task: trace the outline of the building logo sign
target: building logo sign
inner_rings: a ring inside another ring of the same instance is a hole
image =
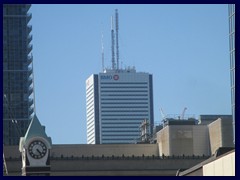
[[[112,75],[114,76],[110,75],[102,75],[101,78],[101,80],[117,80],[115,81],[119,80],[119,75]]]
[[[118,80],[119,78],[119,76],[118,75],[114,75],[113,78],[114,80]]]
[[[112,80],[112,76],[110,75],[102,75],[101,78],[101,80]]]

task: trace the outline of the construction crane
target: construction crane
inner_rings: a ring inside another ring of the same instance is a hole
[[[181,115],[181,120],[184,120],[184,116],[187,109],[186,107],[185,107]]]
[[[161,121],[165,122],[166,121],[166,117],[165,113],[164,113],[162,108],[160,108],[161,115],[163,120]]]

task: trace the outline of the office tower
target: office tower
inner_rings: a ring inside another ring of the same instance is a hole
[[[231,4],[228,6],[229,20],[229,39],[230,57],[230,67],[231,85],[231,102],[232,108],[233,126],[233,135],[234,145],[235,143],[235,4]]]
[[[86,100],[87,122],[87,143],[90,144],[136,143],[139,139],[148,140],[149,136],[151,136],[153,132],[153,124],[154,120],[153,115],[153,94],[152,75],[148,73],[136,72],[135,68],[130,67],[123,69],[119,67],[119,57],[118,34],[119,27],[118,22],[118,11],[116,8],[115,13],[115,27],[113,23],[113,17],[111,17],[111,41],[112,67],[104,69],[104,60],[103,43],[102,46],[102,66],[103,72],[91,75],[86,81]],[[144,127],[140,130],[140,126]]]
[[[31,50],[32,50],[32,45],[30,44],[32,37],[30,33],[33,27],[28,24],[32,16],[28,12],[31,6],[26,4],[4,4],[3,7],[3,143],[6,145],[18,145],[20,137],[24,135],[27,129],[31,119],[34,113],[34,103],[33,74],[33,70]]]
[[[90,76],[86,81],[87,121],[87,144],[99,144],[122,143],[136,143],[136,141],[140,139],[141,134],[140,130],[140,126],[143,120],[147,120],[150,125],[147,129],[148,135],[152,134],[153,128],[153,94],[152,75],[148,73],[137,72],[134,68],[127,69],[117,71],[108,69],[101,73]]]

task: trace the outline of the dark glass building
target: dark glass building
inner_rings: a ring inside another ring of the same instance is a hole
[[[32,45],[30,44],[32,37],[30,34],[33,26],[28,25],[30,20],[32,16],[28,12],[31,6],[26,4],[4,4],[3,7],[3,143],[6,145],[18,145],[20,137],[24,136],[30,122],[34,114],[34,110],[35,102],[34,104],[33,68],[31,50],[32,52]]]
[[[235,4],[231,4],[228,6],[229,10],[228,9],[229,17],[229,39],[230,57],[230,67],[231,85],[231,102],[232,108],[233,126],[233,133],[234,145],[235,143]]]

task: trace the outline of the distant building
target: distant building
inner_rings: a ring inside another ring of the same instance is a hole
[[[185,176],[219,175],[235,175],[235,151],[233,147],[223,147],[229,145],[225,143],[221,146],[211,155],[210,147],[214,147],[222,139],[224,142],[223,134],[209,130],[210,136],[209,141],[208,128],[212,128],[218,132],[228,132],[228,134],[233,134],[227,129],[219,130],[221,126],[220,119],[208,125],[203,125],[195,124],[195,119],[189,120],[172,120],[157,133],[157,144],[90,144],[70,145],[52,145],[52,147],[49,161],[51,161],[51,176],[129,176],[137,175],[152,176]],[[17,146],[4,146],[4,175],[21,176],[21,155]],[[39,130],[35,128],[35,133]],[[215,138],[211,139],[212,134]],[[232,122],[230,120],[225,122]]]
[[[192,155],[207,155],[207,156],[215,154],[219,148],[228,147],[233,148],[233,132],[231,124],[232,124],[232,115],[200,115],[198,123],[196,123],[196,119],[192,118],[185,120],[170,118],[166,118],[164,122],[163,127],[157,134],[157,142],[159,145],[159,149],[160,155],[172,156],[173,155],[183,155],[183,154],[187,156]]]
[[[153,125],[154,121],[153,112],[153,90],[152,75],[148,73],[136,72],[135,67],[129,67],[124,69],[119,67],[119,56],[118,33],[119,26],[118,21],[119,14],[117,8],[115,11],[115,27],[113,21],[113,16],[111,19],[111,40],[112,68],[104,68],[104,58],[103,43],[102,46],[102,73],[91,75],[86,81],[86,94],[87,128],[87,144],[122,144],[135,143],[143,138],[140,129],[143,121],[145,121],[147,126],[144,131],[144,135],[145,139],[153,134]]]
[[[228,6],[229,10],[228,9],[229,17],[229,40],[230,58],[230,65],[231,83],[231,103],[232,107],[233,125],[233,140],[235,145],[235,4],[231,4]]]
[[[209,156],[210,154],[209,140],[208,131],[208,127],[205,125],[197,125],[196,126],[194,118],[193,120],[176,120],[170,119],[172,120],[167,120],[166,124],[165,124],[163,129],[160,130],[157,134],[157,142],[159,145],[159,152],[161,156],[203,156],[201,155]]]
[[[150,124],[148,131],[149,135],[153,133],[153,124],[154,120],[153,115],[153,92],[152,75],[148,73],[137,72],[132,68],[122,70],[106,70],[102,73],[91,75],[86,81],[87,124],[87,144],[92,144],[126,143],[134,143],[141,137],[140,126],[143,120],[147,120]]]
[[[215,154],[218,149],[224,147],[234,147],[233,140],[233,133],[232,118],[225,118],[221,117],[223,118],[219,118],[210,124],[208,126],[209,132],[210,146],[211,150],[211,154]]]
[[[201,115],[200,114],[198,123],[202,125],[206,125],[210,124],[215,121],[219,118],[228,119],[232,119],[232,116],[230,115],[224,115],[218,114],[220,115]]]
[[[27,25],[31,19],[32,15],[28,13],[31,5],[25,4],[3,4],[3,141],[4,145],[18,145],[20,137],[24,135],[33,116],[34,112],[34,103],[33,92],[34,94],[33,81],[32,56],[31,57],[32,46],[30,43],[32,39],[31,32],[33,26]]]

